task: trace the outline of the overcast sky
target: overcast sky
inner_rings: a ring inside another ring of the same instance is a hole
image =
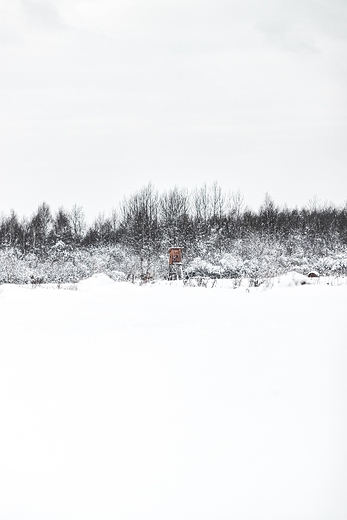
[[[103,211],[107,214],[124,197],[151,181],[160,191],[178,185],[190,188],[217,180],[226,191],[241,190],[248,205],[257,208],[268,191],[278,204],[304,205],[315,196],[320,200],[343,204],[347,199],[347,133],[346,129],[347,93],[347,0],[0,0],[0,214],[13,208],[21,215],[30,215],[43,200],[55,210],[61,205],[69,209],[75,203],[83,206],[89,219]]]

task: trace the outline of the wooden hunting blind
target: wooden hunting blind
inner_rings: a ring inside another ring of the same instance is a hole
[[[178,247],[173,247],[169,249],[169,265],[178,264],[176,263],[181,263],[182,259],[182,248]]]
[[[179,279],[183,279],[182,260],[182,248],[180,247],[173,247],[169,249],[169,280]]]

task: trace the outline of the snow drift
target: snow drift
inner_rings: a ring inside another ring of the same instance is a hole
[[[332,287],[279,282],[272,290],[226,290],[157,285],[143,287],[114,282],[101,274],[78,284],[77,290],[61,291],[2,286],[0,294],[0,415],[1,419],[0,448],[0,518],[20,520],[230,520],[345,520],[347,516],[347,381],[346,286]]]

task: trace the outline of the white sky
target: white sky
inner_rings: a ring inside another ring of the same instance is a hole
[[[69,209],[75,203],[82,205],[90,219],[117,206],[120,200],[150,181],[160,190],[178,185],[190,188],[217,180],[226,191],[241,190],[248,205],[257,208],[268,191],[278,204],[303,205],[315,196],[320,200],[343,204],[347,199],[347,133],[346,129],[347,71],[347,0],[0,0],[0,169],[1,173],[0,214],[13,208],[20,214],[30,215],[43,200],[55,210],[62,205]]]

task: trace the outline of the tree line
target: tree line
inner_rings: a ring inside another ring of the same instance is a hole
[[[13,248],[22,256],[33,254],[40,259],[47,258],[54,250],[61,249],[74,251],[84,249],[94,250],[99,247],[117,246],[139,259],[141,271],[149,271],[153,259],[165,254],[170,246],[184,247],[185,257],[191,260],[197,257],[210,259],[217,254],[232,253],[236,246],[241,255],[251,248],[254,255],[261,254],[262,243],[275,244],[288,256],[297,254],[299,249],[322,256],[329,252],[344,249],[347,244],[347,203],[342,207],[336,207],[331,204],[322,204],[312,201],[304,208],[279,207],[267,193],[258,211],[248,209],[240,192],[225,194],[217,182],[210,186],[204,185],[190,192],[184,188],[176,187],[161,193],[149,184],[122,201],[118,208],[108,216],[99,215],[91,225],[87,226],[82,207],[75,206],[69,211],[61,207],[54,215],[47,203],[43,202],[30,218],[19,219],[14,210],[8,215],[2,215],[0,221],[0,249]]]
[[[338,208],[330,204],[319,204],[313,201],[306,207],[291,209],[277,206],[267,193],[258,211],[251,210],[245,205],[243,197],[239,192],[225,195],[218,183],[209,187],[205,185],[189,193],[188,190],[176,187],[161,194],[150,184],[121,202],[118,211],[114,210],[110,216],[99,215],[88,228],[82,208],[75,205],[70,212],[62,207],[53,215],[49,205],[44,201],[30,218],[19,219],[14,210],[0,218],[0,245],[19,248],[23,253],[32,252],[44,254],[48,248],[60,243],[76,247],[106,244],[123,244],[139,254],[143,251],[151,250],[155,251],[176,244],[188,247],[207,241],[219,249],[227,248],[228,241],[244,237],[253,232],[282,239],[294,232],[304,235],[307,240],[323,237],[331,242],[347,243],[347,204],[343,207]]]

